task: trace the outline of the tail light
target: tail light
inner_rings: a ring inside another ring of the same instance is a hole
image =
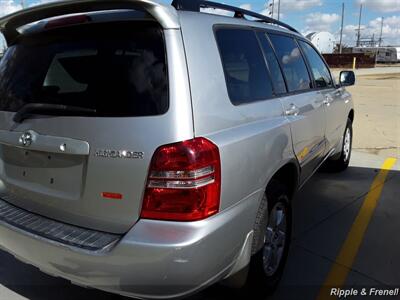
[[[72,15],[74,16],[69,16],[56,19],[48,21],[45,26],[45,29],[53,29],[55,28],[67,26],[81,24],[89,22],[91,20],[90,16],[84,15]]]
[[[218,212],[220,200],[220,188],[221,182],[220,159],[218,147],[207,139],[203,138],[197,138],[187,141],[163,146],[157,149],[153,156],[150,167],[143,203],[141,214],[142,218],[162,220],[187,221],[192,221],[204,219]]]

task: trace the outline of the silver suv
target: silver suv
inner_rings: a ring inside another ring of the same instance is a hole
[[[44,272],[67,279],[74,283],[139,298],[171,298],[185,296],[218,282],[271,293],[281,276],[289,248],[291,228],[291,200],[294,194],[320,166],[337,171],[346,169],[350,158],[354,112],[351,97],[343,86],[355,84],[354,72],[346,71],[340,74],[340,83],[336,83],[324,60],[312,44],[294,29],[286,24],[253,12],[213,2],[176,0],[170,6],[151,0],[85,0],[58,2],[30,8],[0,19],[0,27],[9,45],[0,64],[0,246],[19,259],[35,266]],[[233,17],[204,13],[203,8],[227,10]]]

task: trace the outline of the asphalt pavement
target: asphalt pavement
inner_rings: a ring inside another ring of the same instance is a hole
[[[341,173],[327,173],[319,172],[306,184],[293,201],[294,214],[293,235],[289,256],[282,280],[275,294],[267,298],[273,300],[309,299],[316,300],[330,299],[329,294],[332,287],[346,291],[369,292],[374,289],[386,290],[400,288],[400,136],[400,72],[397,67],[359,71],[357,85],[349,89],[353,93],[356,111],[354,129],[354,149],[349,169]],[[20,262],[11,255],[0,251],[0,300],[42,299],[73,300],[90,299],[121,299],[118,296],[92,289],[83,288],[72,284],[65,280],[44,274],[34,267]],[[215,285],[189,298],[192,300],[237,298],[238,293],[229,290],[219,285]],[[400,299],[399,295],[383,297],[376,295],[359,295],[346,299]],[[251,299],[258,298],[252,294]]]

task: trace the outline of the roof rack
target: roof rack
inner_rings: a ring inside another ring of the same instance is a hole
[[[277,25],[285,28],[296,33],[300,33],[296,29],[285,23],[258,13],[225,4],[202,0],[173,0],[172,4],[177,10],[188,11],[200,12],[200,8],[211,8],[234,12],[234,18],[245,18],[245,16],[250,16],[257,19],[256,21],[271,24]]]

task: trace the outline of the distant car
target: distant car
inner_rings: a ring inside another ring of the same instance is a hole
[[[0,25],[9,45],[0,66],[0,246],[21,260],[37,267],[44,272],[67,279],[74,283],[128,296],[143,298],[174,298],[188,295],[217,282],[253,289],[261,293],[273,291],[280,279],[288,253],[291,233],[291,200],[294,194],[321,165],[337,171],[346,169],[350,161],[354,113],[352,99],[345,86],[355,84],[354,72],[342,72],[337,84],[320,54],[309,41],[287,24],[235,7],[203,1],[176,0],[171,7],[151,0],[103,1],[56,2],[24,10],[0,19]],[[199,12],[203,6],[231,11],[234,18]]]

